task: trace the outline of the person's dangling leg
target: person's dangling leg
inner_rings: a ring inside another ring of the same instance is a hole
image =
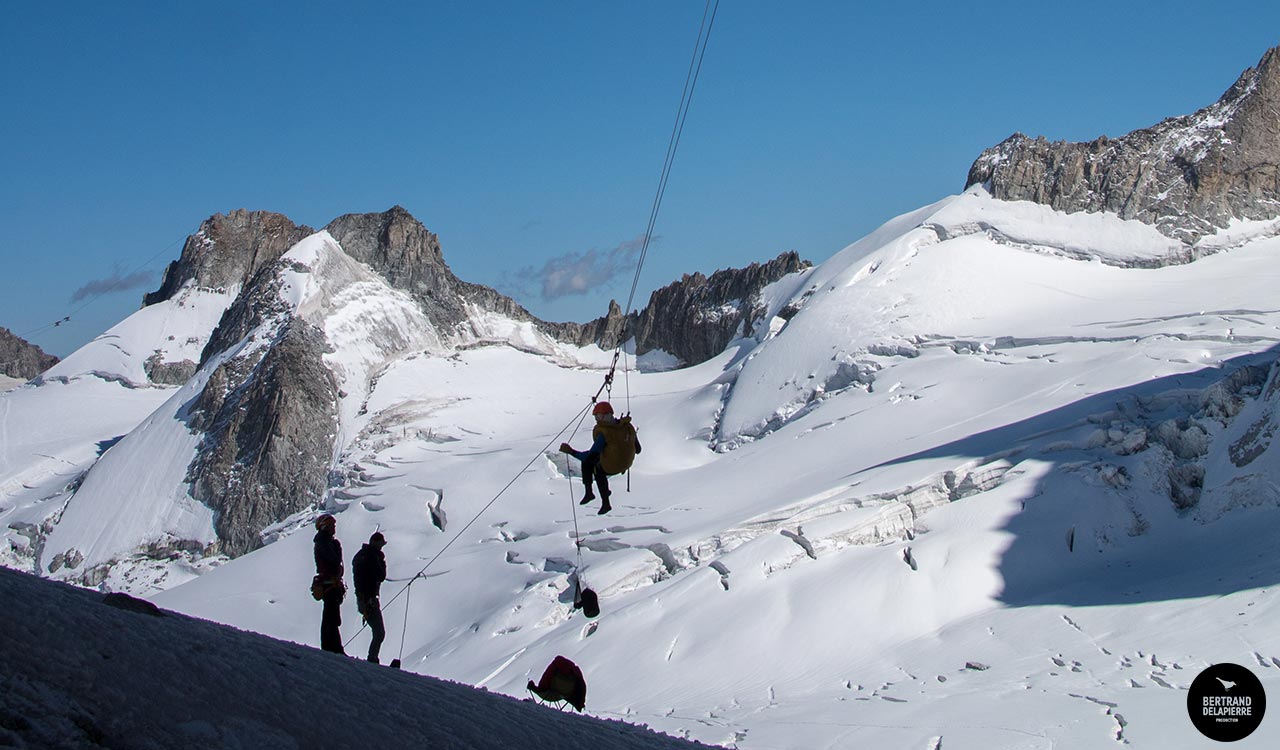
[[[602,467],[597,463],[595,470],[595,479],[602,501],[599,513],[601,515],[608,513],[611,509],[610,500],[611,491],[609,487],[608,476]]]
[[[594,476],[602,472],[599,466],[600,455],[589,453],[582,458],[582,478],[585,490],[585,494],[580,503],[584,505],[595,499],[595,495],[592,489],[592,481]]]

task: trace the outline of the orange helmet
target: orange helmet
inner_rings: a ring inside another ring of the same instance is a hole
[[[593,415],[611,414],[615,413],[612,407],[607,401],[601,401],[596,403],[592,410]]]

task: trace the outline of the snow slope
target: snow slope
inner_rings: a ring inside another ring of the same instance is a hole
[[[50,368],[36,380],[45,382],[66,381],[95,376],[135,388],[153,387],[145,368],[147,359],[155,357],[157,362],[199,362],[202,351],[223,313],[240,292],[238,287],[222,290],[205,289],[188,284],[170,299],[143,308]]]
[[[1258,460],[1238,466],[1232,448],[1272,412],[1280,312],[1273,303],[1280,240],[1236,229],[1205,241],[1207,256],[1183,265],[1147,268],[1169,241],[1143,225],[1104,215],[1060,215],[1034,204],[998,202],[976,189],[893,220],[822,265],[766,289],[772,321],[710,362],[681,370],[619,374],[611,401],[635,414],[644,448],[629,481],[616,477],[613,514],[575,504],[582,490],[555,445],[590,440],[575,419],[601,384],[598,353],[556,353],[501,343],[425,352],[383,362],[360,410],[347,415],[329,504],[349,558],[376,528],[386,535],[390,577],[382,598],[390,632],[383,656],[402,655],[405,668],[514,695],[558,653],[574,659],[591,674],[589,712],[737,748],[1208,746],[1186,716],[1187,687],[1202,668],[1226,660],[1250,667],[1274,696],[1280,689],[1280,634],[1273,591],[1280,577],[1272,541],[1280,530],[1275,456],[1266,437]],[[318,643],[319,605],[309,598],[311,522],[319,509],[279,523],[268,546],[153,596],[163,606],[304,644]],[[603,615],[589,622],[569,607],[577,528],[582,537],[580,575],[601,597]],[[343,633],[354,655],[369,641],[349,600]],[[1238,746],[1271,748],[1280,738],[1274,718]]]
[[[583,718],[458,685],[362,663],[170,613],[160,616],[104,605],[103,595],[46,582],[8,570],[0,570],[0,598],[25,606],[0,608],[0,625],[6,637],[6,657],[0,664],[0,743],[8,747],[251,748],[328,748],[379,747],[484,748],[549,747],[607,750],[704,747],[617,722]]]

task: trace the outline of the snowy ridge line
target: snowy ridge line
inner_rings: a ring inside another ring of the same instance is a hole
[[[1170,322],[1175,320],[1214,316],[1228,318],[1238,317],[1255,324],[1261,325],[1260,321],[1250,320],[1245,316],[1262,317],[1280,314],[1280,309],[1256,309],[1233,308],[1229,309],[1213,309],[1175,315],[1156,317],[1135,318],[1126,320],[1113,320],[1099,321],[1089,325],[1117,328],[1149,325],[1155,323]]]
[[[81,373],[70,375],[38,376],[29,382],[37,386],[49,383],[68,384],[75,380],[86,376],[100,379],[106,382],[117,384],[132,390],[151,389],[171,390],[175,387],[151,382],[138,382],[118,373],[100,370],[92,370]]]
[[[995,244],[1035,253],[1083,261],[1097,261],[1110,266],[1122,268],[1149,269],[1192,263],[1199,259],[1240,248],[1254,242],[1280,237],[1280,219],[1269,221],[1246,220],[1236,218],[1236,222],[1249,229],[1243,230],[1222,229],[1191,244],[1170,240],[1162,255],[1155,257],[1125,257],[1128,253],[1121,251],[1110,251],[1104,247],[1086,248],[1055,243],[1043,238],[1033,239],[1019,236],[1012,231],[987,220],[974,220],[956,223],[933,221],[922,222],[919,228],[932,232],[936,239],[917,241],[919,248],[964,237],[982,235]],[[868,275],[876,271],[880,262],[876,262],[871,268],[865,269]]]
[[[934,347],[947,348],[958,354],[967,354],[1065,344],[1083,344],[1140,342],[1155,339],[1163,339],[1190,342],[1240,343],[1280,343],[1280,336],[1191,334],[1176,332],[1158,332],[1147,334],[1109,337],[1097,336],[1076,336],[1060,335],[1036,337],[997,336],[978,339],[940,334],[919,334],[911,338],[920,348]],[[883,350],[873,351],[874,345],[861,352],[873,356],[910,356],[906,355],[886,355]],[[1133,323],[1134,327],[1143,323]]]
[[[1156,258],[1118,257],[1122,254],[1112,255],[1102,248],[1088,249],[1054,244],[1043,239],[1033,240],[1016,237],[989,222],[979,220],[965,223],[947,224],[926,221],[920,228],[933,232],[938,243],[981,234],[995,244],[1034,253],[1081,261],[1096,261],[1113,267],[1139,269],[1151,269],[1186,264],[1206,255],[1229,249],[1225,247],[1215,247],[1202,254],[1195,253],[1194,247],[1170,243],[1165,255]],[[937,243],[922,243],[921,247]],[[1280,227],[1275,233],[1280,235]]]

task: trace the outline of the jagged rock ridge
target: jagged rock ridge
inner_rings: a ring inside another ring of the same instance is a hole
[[[6,328],[0,326],[0,375],[26,380],[35,377],[59,361],[58,357],[46,353],[39,347],[19,337]]]
[[[386,279],[393,287],[405,290],[417,299],[430,320],[443,331],[456,330],[470,320],[468,306],[502,314],[513,319],[546,325],[513,300],[488,287],[462,281],[453,274],[444,260],[439,239],[405,209],[397,205],[383,213],[349,214],[334,219],[325,228],[351,257],[368,265]]]
[[[1280,47],[1267,50],[1256,67],[1246,70],[1217,102],[1190,115],[1171,118],[1112,140],[1104,136],[1088,143],[1054,142],[1017,133],[979,156],[969,171],[965,187],[986,183],[994,198],[1035,201],[1066,212],[1111,211],[1126,219],[1139,219],[1187,246],[1227,225],[1231,219],[1272,219],[1280,215],[1280,84]]]
[[[200,286],[210,288],[226,288],[245,285],[254,274],[280,258],[289,248],[315,231],[304,225],[297,225],[279,213],[236,209],[227,214],[216,214],[205,220],[196,233],[188,237],[178,260],[170,263],[166,269],[160,290],[144,295],[143,307],[171,298],[187,282],[194,281]]]
[[[178,294],[186,284],[209,288],[240,287],[238,297],[225,312],[201,354],[199,368],[214,367],[200,393],[183,409],[189,428],[203,435],[199,450],[186,475],[193,497],[214,510],[219,551],[236,557],[261,545],[263,529],[322,502],[328,487],[344,387],[360,389],[368,384],[343,384],[324,358],[333,348],[317,318],[294,311],[282,296],[284,273],[311,273],[311,269],[281,257],[311,231],[278,214],[240,210],[209,218],[185,245],[181,259],[170,266],[161,288],[144,299],[150,305]],[[659,348],[692,365],[716,355],[736,336],[750,335],[763,313],[760,292],[768,284],[808,266],[794,251],[744,269],[690,275],[654,293],[645,309],[625,319],[615,302],[606,316],[586,324],[542,322],[511,299],[487,287],[460,281],[445,263],[439,239],[406,210],[398,205],[382,213],[342,215],[324,227],[346,256],[366,267],[391,287],[407,293],[420,310],[429,338],[453,346],[484,338],[476,314],[493,313],[533,325],[554,339],[579,345],[593,344],[612,349],[622,336],[636,339],[639,354]],[[333,292],[356,279],[332,279]],[[390,343],[390,356],[409,343]]]
[[[615,346],[619,336],[636,339],[636,354],[642,354],[654,350],[662,350],[677,357],[686,364],[697,364],[719,354],[735,338],[752,335],[764,312],[760,294],[764,288],[787,275],[807,269],[812,264],[801,259],[795,251],[789,251],[764,264],[753,263],[745,268],[718,270],[709,277],[699,273],[684,275],[682,279],[653,292],[645,308],[624,318],[616,303],[611,303],[609,314],[582,327],[583,335],[575,343],[599,343],[604,349]]]

